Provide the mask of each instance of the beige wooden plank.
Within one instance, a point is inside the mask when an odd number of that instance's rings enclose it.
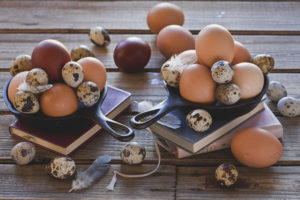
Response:
[[[274,167],[262,169],[256,169],[244,167],[238,167],[239,174],[239,178],[234,187],[230,188],[223,188],[218,185],[214,177],[215,167],[179,167],[177,177],[176,198],[181,200],[188,199],[190,200],[195,199],[271,199],[299,199],[300,197],[299,190],[300,192],[299,178],[300,166],[294,167]]]
[[[109,183],[113,174],[113,170],[120,170],[126,173],[139,173],[148,172],[156,166],[150,165],[129,166],[125,165],[112,165],[107,174],[99,181],[94,185],[88,189],[77,192],[68,193],[72,180],[57,180],[47,175],[44,169],[45,165],[34,165],[20,166],[5,164],[7,165],[0,164],[1,171],[0,182],[0,198],[3,199],[70,199],[167,199],[174,199],[175,173],[175,166],[161,166],[156,174],[153,175],[146,178],[130,179],[119,178],[114,191],[107,191],[106,187]],[[77,165],[79,170],[83,170],[87,168],[87,165]]]
[[[102,61],[108,70],[116,69],[113,58],[113,52],[115,47],[118,42],[130,36],[136,36],[142,38],[150,44],[152,51],[152,55],[150,61],[146,67],[146,70],[154,69],[159,70],[165,59],[157,49],[155,35],[127,34],[122,35],[118,34],[111,34],[112,43],[106,48],[97,47],[90,42],[87,34],[0,34],[0,68],[5,70],[9,68],[13,59],[20,54],[27,54],[31,55],[33,48],[42,40],[50,38],[56,39],[64,43],[69,50],[81,44],[84,44],[90,47],[96,56],[98,58]],[[247,35],[234,35],[235,40],[242,42],[249,50],[252,56],[263,53],[271,54],[275,60],[275,70],[295,70],[300,71],[300,59],[298,55],[300,51],[300,36],[273,36],[257,35],[253,36]]]
[[[75,29],[88,29],[92,26],[100,25],[109,29],[122,29],[131,30],[140,29],[147,30],[146,17],[148,10],[157,2],[149,1],[112,1],[103,1],[99,2],[95,1],[55,1],[0,1],[0,10],[1,16],[0,27],[3,31],[18,29],[30,29],[35,32],[41,29],[60,29],[63,31],[72,31]],[[186,1],[174,2],[181,7],[185,13],[186,18],[185,22],[185,26],[190,29],[199,30],[204,26],[211,23],[216,23],[221,24],[232,30],[262,30],[295,31],[299,31],[300,23],[298,19],[300,18],[299,6],[300,2],[268,1],[256,2],[250,1],[218,1],[214,2],[208,1],[194,2]]]

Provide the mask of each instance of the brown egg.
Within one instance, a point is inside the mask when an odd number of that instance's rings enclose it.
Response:
[[[249,128],[239,131],[233,138],[231,144],[231,150],[235,158],[241,163],[247,166],[257,168],[261,168],[268,167],[276,163],[280,158],[282,154],[282,146],[279,140],[270,132],[260,128],[253,127]]]
[[[61,74],[61,69],[67,62],[71,61],[71,57],[66,47],[60,42],[56,40],[48,39],[47,40],[41,41],[34,49],[32,53],[32,57],[31,61],[34,68],[40,68],[44,69],[47,73],[50,81],[57,81],[62,79]]]
[[[170,58],[171,56],[175,54],[179,54],[184,51],[188,50],[195,49],[195,41],[191,32],[184,28],[180,26],[176,25],[169,25],[161,30],[157,36],[157,46],[159,50],[166,58]]]
[[[176,5],[166,2],[162,2],[164,3],[159,3],[152,7],[149,11],[147,17],[147,22],[149,29],[150,27],[151,32],[157,34],[160,30],[169,25],[173,25],[173,24],[182,26],[184,22],[184,14],[181,8]]]
[[[24,82],[28,73],[28,71],[25,71],[21,72],[14,76],[11,81],[8,87],[8,97],[10,102],[12,103],[14,102],[14,98],[15,94],[20,90],[16,89],[18,88],[20,84]]]
[[[211,73],[209,68],[205,66],[197,64],[193,64],[188,66],[184,69],[180,78],[179,87],[180,93],[183,98],[192,102],[201,103],[213,103],[215,100],[215,94],[216,84],[213,80],[211,76]]]
[[[251,62],[251,58],[252,59],[250,54],[247,48],[241,43],[237,41],[234,41],[234,57],[231,64],[233,65],[243,62]]]
[[[84,73],[84,81],[91,81],[97,84],[100,90],[101,90],[104,88],[106,81],[106,70],[102,62],[99,60],[95,58],[91,57],[86,57],[81,59],[77,62],[82,66]]]
[[[213,67],[211,66],[216,62],[220,60],[224,60],[230,62],[230,64],[233,59],[234,55],[234,41],[231,34],[227,29],[222,26],[216,24],[212,24],[203,28],[199,33],[196,38],[196,50],[199,62],[204,64],[209,67]]]
[[[44,114],[51,117],[61,117],[69,115],[73,113],[77,110],[78,106],[78,101],[75,93],[72,88],[63,83],[54,83],[52,88],[46,91],[41,95],[40,102],[41,109]]]
[[[262,72],[259,67],[251,63],[243,62],[244,63],[240,63],[233,66],[234,71],[234,75],[232,81],[232,83],[236,84],[240,89],[241,99],[245,99],[253,97],[260,93],[264,85],[264,77]]]

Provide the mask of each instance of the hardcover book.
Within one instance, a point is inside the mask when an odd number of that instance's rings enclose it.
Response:
[[[191,156],[197,154],[205,153],[219,150],[231,147],[230,146],[231,140],[237,132],[243,129],[251,127],[258,127],[269,131],[279,139],[283,137],[283,129],[282,125],[267,105],[265,105],[265,109],[252,117],[251,117],[233,129],[227,134],[222,137],[209,145],[205,148],[194,154],[183,149],[171,142],[163,138],[158,136],[156,140],[161,147],[173,154],[178,158],[182,158]]]
[[[49,130],[42,127],[34,127],[27,124],[21,122],[17,120],[10,125],[9,128],[11,135],[17,136],[23,139],[36,144],[40,146],[53,151],[64,155],[68,155],[100,131],[101,127],[90,120],[82,118],[78,118],[73,122],[72,120],[72,126],[65,126]],[[108,89],[106,97],[102,104],[101,108],[104,114],[111,119],[115,117],[128,107],[132,101],[130,99],[131,93],[125,91],[114,87],[108,86]]]
[[[223,118],[221,119],[216,116],[212,116],[213,122],[211,126],[207,131],[201,132],[197,132],[192,129],[188,125],[186,121],[186,116],[190,110],[183,108],[179,108],[174,110],[169,114],[176,116],[180,122],[180,126],[175,129],[164,125],[159,122],[159,121],[151,125],[150,128],[155,134],[175,144],[181,148],[193,154],[197,152],[202,150],[209,145],[222,137],[228,133],[233,129],[251,117],[258,113],[264,109],[264,103],[260,102],[254,109],[247,113],[238,117],[234,118]]]

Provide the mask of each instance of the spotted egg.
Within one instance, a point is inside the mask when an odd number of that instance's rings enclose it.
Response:
[[[284,85],[281,83],[277,81],[271,81],[269,84],[269,86],[266,92],[267,97],[272,101],[275,102],[277,102],[282,98],[287,96],[287,91]]]
[[[99,26],[98,27],[94,27],[90,29],[89,37],[90,39],[95,45],[100,46],[108,46],[110,44],[111,40],[109,35],[107,31],[103,28]]]
[[[165,62],[161,68],[161,73],[163,80],[165,80],[168,85],[172,87],[178,87],[179,85],[180,78],[182,71],[180,68],[171,67],[170,65],[170,61]]]
[[[29,114],[33,114],[38,112],[40,107],[39,101],[35,95],[30,92],[20,91],[16,93],[14,97],[14,101],[13,104],[16,109],[17,110],[22,113]]]
[[[232,80],[234,73],[233,67],[231,63],[230,63],[226,61],[222,60],[213,64],[212,68],[211,69],[211,73],[213,80],[217,83],[221,84],[228,83]]]
[[[30,85],[34,86],[38,86],[47,85],[49,79],[47,74],[46,71],[40,68],[35,68],[31,70],[30,70],[27,75],[25,81]]]
[[[101,93],[100,95],[100,90],[97,85],[96,83],[89,81],[85,81],[87,82],[83,82],[77,89],[76,93],[79,100],[82,103],[86,106],[89,107],[94,105],[99,100]]]
[[[238,178],[238,172],[235,166],[231,164],[227,163],[222,163],[224,164],[219,165],[216,170],[215,173],[215,177],[218,182],[221,186],[229,187],[235,184]]]
[[[210,114],[206,111],[202,109],[197,109],[188,113],[188,114],[186,117],[187,124],[194,130],[198,132],[203,132],[209,129],[212,123],[212,118]]]
[[[260,54],[256,55],[253,59],[253,63],[259,67],[261,69],[264,74],[268,74],[274,67],[275,62],[273,57],[267,54]]]
[[[65,64],[62,69],[62,76],[65,83],[74,88],[78,87],[82,82],[84,78],[84,72],[80,64],[79,64],[76,62],[72,61]]]
[[[34,158],[36,154],[36,150],[34,145],[32,143],[26,142],[21,142],[17,144],[12,148],[11,153],[12,160],[17,164],[20,165],[25,165],[31,162]]]
[[[46,169],[51,176],[57,179],[66,179],[72,176],[76,171],[76,166],[74,161],[69,157],[58,157],[54,158],[46,168]]]
[[[95,57],[94,53],[92,52],[90,48],[85,45],[81,45],[71,50],[71,58],[73,61],[77,61],[81,59],[81,58],[90,57]]]
[[[277,108],[282,115],[284,116],[291,117],[295,117],[300,115],[300,99],[297,99],[293,97],[288,96],[280,99],[277,104]]]
[[[126,163],[131,165],[132,164],[140,164],[144,159],[146,155],[146,151],[144,147],[136,142],[131,142],[123,147],[120,152],[120,156],[122,160]]]
[[[240,98],[240,89],[237,85],[230,83],[227,84],[219,85],[216,89],[215,93],[217,101],[218,101],[223,104],[227,105],[231,105],[237,102]]]
[[[15,59],[12,63],[10,69],[10,73],[13,77],[14,76],[20,72],[24,71],[28,71],[32,69],[33,68],[31,62],[31,56],[27,55],[20,55],[15,58]]]

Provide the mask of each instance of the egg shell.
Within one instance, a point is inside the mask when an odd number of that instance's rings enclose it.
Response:
[[[30,70],[27,75],[26,78],[26,82],[31,85],[34,86],[39,86],[48,84],[48,76],[47,74],[43,69],[39,68],[35,68],[31,70]]]
[[[146,155],[146,151],[144,147],[136,142],[131,142],[123,147],[120,152],[120,156],[123,161],[128,164],[140,164],[144,159]]]
[[[199,61],[205,65],[209,67],[213,67],[211,66],[216,62],[220,60],[225,60],[229,62],[233,61],[234,53],[234,41],[230,32],[224,27],[220,25],[215,24],[211,24],[203,28],[198,34],[196,38],[196,45],[195,47]]]
[[[76,166],[74,161],[69,157],[57,157],[50,161],[50,166],[47,167],[47,170],[49,170],[49,174],[53,177],[59,179],[66,179],[72,176],[76,171]]]
[[[78,106],[78,103],[76,95],[72,88],[62,83],[54,83],[52,87],[41,95],[40,102],[41,109],[44,114],[51,117],[61,117],[69,115],[73,113],[77,110]]]
[[[240,91],[239,87],[234,84],[228,83],[230,84],[227,84],[219,85],[216,90],[216,99],[221,103],[227,105],[231,105],[237,102],[240,98]]]
[[[221,186],[229,187],[235,184],[238,178],[238,172],[235,166],[231,164],[227,163],[222,163],[224,164],[219,165],[216,170],[215,173],[215,177],[218,182]]]
[[[86,57],[79,60],[78,61],[78,65],[79,63],[82,67],[84,72],[84,81],[91,81],[97,84],[100,90],[102,91],[106,83],[106,77],[107,79],[106,70],[102,62],[99,60],[95,58],[91,57]]]
[[[111,41],[110,37],[107,31],[103,28],[99,26],[98,27],[94,27],[90,29],[89,37],[90,39],[95,45],[105,47],[109,45]]]
[[[255,64],[261,69],[264,74],[268,74],[274,67],[275,62],[273,57],[267,54],[260,54],[256,55],[253,59],[253,63]]]
[[[100,91],[98,87],[94,82],[88,81],[87,82],[83,82],[78,88],[77,87],[76,94],[80,102],[84,104],[85,106],[89,107],[94,105],[99,100],[100,96]]]
[[[17,164],[20,165],[25,165],[31,162],[34,158],[36,154],[36,150],[34,145],[32,143],[26,142],[21,142],[17,144],[12,148],[11,153],[12,160]]]
[[[15,58],[15,59],[12,63],[10,69],[10,73],[13,77],[14,76],[20,72],[24,71],[28,71],[32,69],[31,56],[27,55],[20,55]]]
[[[277,108],[280,113],[284,116],[291,117],[295,117],[299,115],[300,115],[300,100],[298,99],[293,98],[293,97],[288,96],[286,97],[282,97],[284,98],[280,99],[277,105]]]
[[[195,131],[199,132],[203,132],[209,129],[212,123],[212,118],[210,114],[206,111],[202,109],[197,109],[188,113],[188,114],[186,117],[187,124]]]
[[[233,65],[243,62],[251,62],[252,58],[251,59],[251,55],[246,47],[241,43],[237,41],[234,41],[234,57],[231,63]]]
[[[277,102],[282,98],[287,96],[287,91],[284,85],[281,83],[277,81],[271,81],[269,84],[268,90],[266,92],[267,97],[272,101],[275,102]]]
[[[47,73],[50,81],[57,81],[62,79],[61,74],[61,69],[64,65],[66,63],[70,61],[71,61],[71,57],[66,47],[60,42],[56,40],[50,39],[46,39],[48,40],[41,41],[34,49],[32,53],[32,57],[31,61],[34,68],[40,68],[44,69]]]
[[[241,99],[245,99],[253,97],[260,93],[264,85],[264,76],[260,68],[255,65],[251,63],[242,62],[244,63],[240,63],[233,66],[234,71],[234,75],[232,81],[232,82],[240,88],[241,95]]]
[[[162,2],[155,5],[148,11],[147,18],[147,24],[150,29],[152,33],[156,34],[160,32],[160,30],[169,25],[178,25],[182,26],[184,23],[184,14],[182,9],[178,6],[174,4],[166,2]]]
[[[212,68],[211,69],[211,73],[213,80],[217,83],[221,84],[228,83],[231,81],[234,74],[233,66],[228,62],[226,61],[221,60],[213,64]]]
[[[207,67],[202,65],[197,64],[193,64],[186,67],[183,71],[180,79],[179,86],[180,95],[185,99],[196,103],[211,103],[215,102],[215,90],[217,85],[216,84],[212,78],[210,68]]]
[[[19,91],[18,88],[20,84],[24,82],[28,73],[28,71],[23,71],[25,72],[21,72],[14,76],[11,80],[8,87],[8,97],[10,102],[13,103],[14,101],[14,95]]]
[[[95,57],[94,53],[92,52],[90,48],[85,45],[80,45],[80,46],[75,48],[71,50],[71,58],[73,61],[77,61],[81,59],[81,58],[88,57]]]
[[[169,25],[162,29],[157,36],[157,46],[159,50],[166,58],[170,58],[171,56],[175,54],[179,54],[184,51],[189,50],[195,49],[195,41],[191,32],[188,30],[178,25]]]
[[[82,82],[84,78],[84,72],[80,64],[76,63],[78,62],[71,61],[71,62],[66,63],[62,69],[62,76],[65,83],[74,88],[78,87]]]
[[[282,146],[279,140],[270,132],[260,128],[253,127],[251,128],[247,128],[238,132],[233,138],[231,144],[231,150],[235,158],[241,163],[249,167],[257,168],[261,168],[268,167],[276,163],[280,158],[282,154]]]
[[[14,98],[14,102],[13,104],[16,109],[17,110],[22,113],[28,114],[32,114],[38,112],[40,107],[38,98],[33,94],[30,92],[19,91],[15,94]]]
[[[168,85],[172,87],[178,87],[180,79],[181,73],[181,71],[179,69],[172,67],[167,63],[163,65],[161,69],[161,73],[163,80],[165,80]]]

